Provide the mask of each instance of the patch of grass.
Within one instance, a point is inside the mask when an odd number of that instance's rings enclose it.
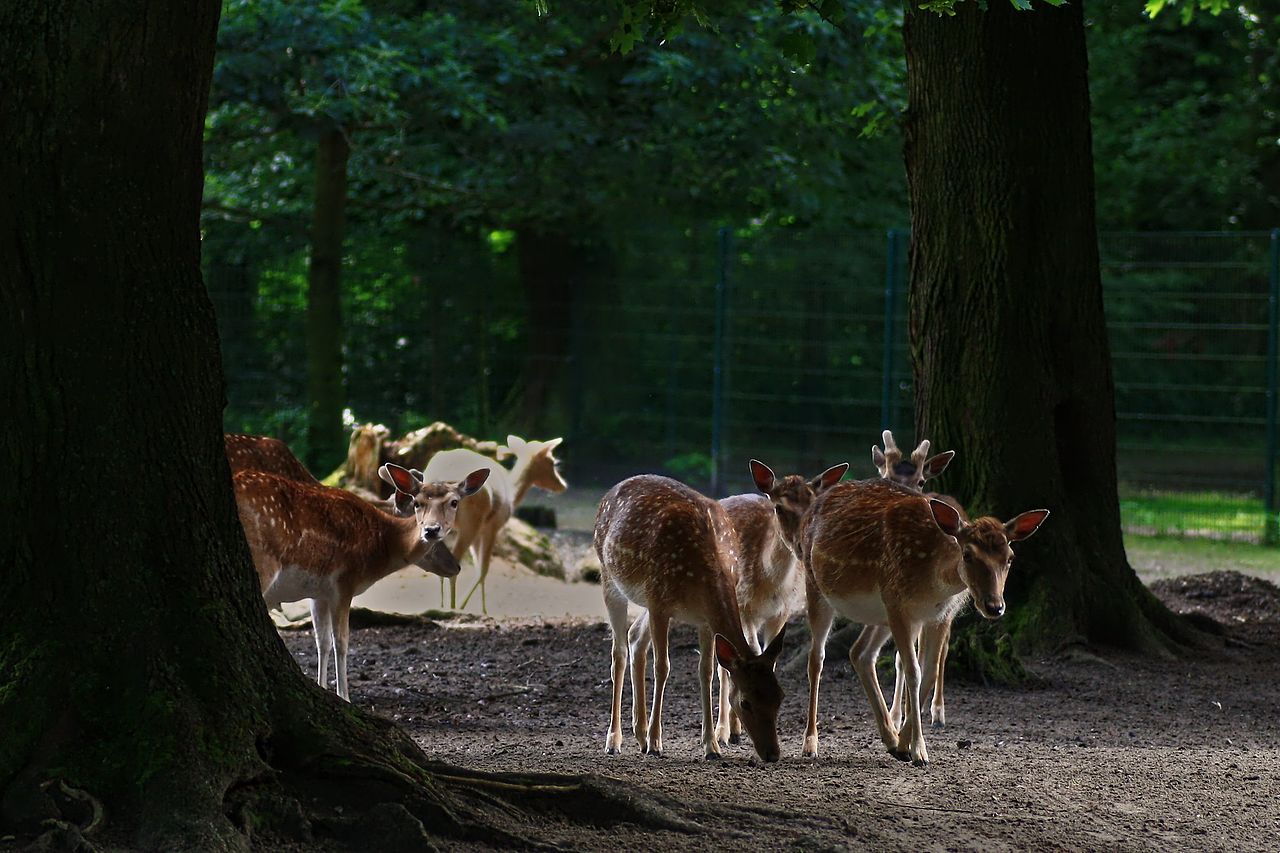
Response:
[[[1127,533],[1151,536],[1181,536],[1261,543],[1267,518],[1262,499],[1250,495],[1207,491],[1187,492],[1131,489],[1122,487],[1120,498],[1122,524]]]
[[[1182,537],[1155,537],[1126,534],[1125,545],[1130,563],[1141,577],[1148,582],[1160,578],[1222,570],[1233,570],[1252,575],[1274,575],[1271,580],[1280,580],[1280,549],[1261,546],[1255,543]]]

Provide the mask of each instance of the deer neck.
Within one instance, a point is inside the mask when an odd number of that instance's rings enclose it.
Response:
[[[518,457],[510,473],[513,492],[512,504],[513,508],[520,505],[528,492],[533,487],[532,478],[533,474],[531,468],[532,456]]]

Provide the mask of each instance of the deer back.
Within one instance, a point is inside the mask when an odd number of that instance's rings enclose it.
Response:
[[[602,565],[602,582],[616,584],[628,598],[643,607],[660,610],[708,625],[730,637],[735,644],[744,641],[736,600],[734,567],[738,564],[738,541],[733,526],[721,505],[676,480],[654,475],[641,475],[622,481],[605,495],[597,512],[593,543]]]
[[[737,535],[739,548],[737,598],[741,609],[753,612],[765,603],[756,599],[780,594],[787,597],[791,591],[778,589],[793,569],[795,559],[779,530],[774,507],[767,496],[756,494],[743,494],[722,499],[720,503]]]
[[[234,476],[238,512],[264,589],[281,569],[288,567],[360,586],[406,564],[417,523],[411,518],[400,519],[386,515],[359,497],[339,489],[301,483],[263,472],[243,471]]]
[[[510,517],[514,507],[512,486],[508,469],[494,460],[468,449],[452,449],[438,452],[431,457],[423,474],[425,480],[438,482],[463,480],[472,472],[487,467],[490,472],[488,478],[480,489],[459,504],[453,527],[461,532],[476,531],[486,522],[503,523]]]
[[[272,474],[302,483],[318,484],[317,480],[296,457],[282,441],[268,436],[228,433],[224,437],[225,453],[233,475],[243,471],[257,471]]]
[[[802,521],[800,543],[803,557],[817,585],[828,598],[841,599],[877,593],[886,600],[920,600],[936,598],[948,584],[945,579],[961,557],[957,542],[938,527],[926,497],[890,482],[879,479],[838,484],[818,497]]]

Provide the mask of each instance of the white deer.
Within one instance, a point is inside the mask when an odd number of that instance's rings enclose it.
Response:
[[[562,492],[568,487],[558,470],[554,451],[562,442],[561,437],[545,441],[526,441],[514,435],[508,435],[506,449],[516,457],[513,467],[509,470],[493,460],[467,449],[441,451],[430,457],[424,475],[425,479],[438,481],[454,479],[482,466],[490,472],[488,481],[480,491],[463,506],[455,523],[456,539],[450,548],[458,560],[469,551],[479,571],[479,578],[464,598],[461,606],[464,610],[477,588],[481,591],[483,612],[487,614],[486,581],[495,541],[501,530],[531,488],[538,487],[553,493]],[[456,579],[451,577],[449,607],[457,608]]]

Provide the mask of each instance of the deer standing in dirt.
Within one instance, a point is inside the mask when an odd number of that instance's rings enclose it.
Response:
[[[352,598],[393,572],[411,565],[447,578],[458,574],[459,563],[442,543],[452,525],[460,502],[482,485],[489,472],[482,470],[462,482],[420,484],[413,495],[413,518],[393,517],[345,490],[310,484],[259,471],[242,471],[233,477],[239,515],[268,607],[309,598],[318,654],[318,684],[327,688],[329,654],[334,652],[338,695],[349,700],[347,672],[348,620]]]
[[[791,613],[792,604],[803,585],[802,572],[793,552],[793,545],[801,517],[818,493],[840,481],[849,468],[849,463],[841,463],[808,480],[796,473],[778,479],[767,465],[754,459],[749,461],[750,474],[761,494],[744,494],[724,498],[720,502],[738,536],[739,554],[736,594],[749,648],[758,655],[780,633]],[[742,726],[729,707],[730,684],[727,671],[720,670],[719,710],[716,738],[720,744],[739,743]]]
[[[510,471],[492,459],[467,449],[441,451],[429,459],[424,476],[430,480],[450,480],[483,466],[490,471],[489,479],[480,493],[467,502],[459,513],[455,526],[457,538],[450,549],[458,560],[469,551],[479,571],[479,578],[464,598],[461,606],[464,610],[478,587],[482,593],[482,612],[487,614],[486,581],[495,541],[501,530],[531,488],[538,487],[553,493],[563,492],[568,486],[558,471],[554,450],[563,442],[561,438],[544,441],[527,441],[509,434],[506,449],[516,457]],[[456,579],[450,578],[449,607],[457,608]]]
[[[747,642],[738,606],[734,571],[738,558],[738,538],[725,511],[717,502],[670,478],[644,474],[624,480],[603,496],[596,518],[593,543],[602,566],[601,584],[612,631],[612,705],[606,752],[619,753],[622,741],[621,706],[623,685],[629,657],[633,698],[632,727],[642,753],[663,754],[662,709],[669,668],[668,631],[673,618],[694,624],[698,631],[700,656],[698,678],[702,715],[702,746],[705,759],[721,757],[712,722],[712,678],[717,661],[727,672],[733,687],[732,703],[762,761],[775,762],[780,756],[776,720],[783,693],[773,672],[786,629],[781,630],[764,651],[756,654]],[[645,695],[646,657],[651,639],[654,653],[654,690],[652,712],[646,720]],[[628,601],[646,610],[631,630],[628,656]]]
[[[892,432],[886,429],[882,434],[885,449],[872,445],[872,460],[882,478],[916,492],[923,492],[926,481],[940,475],[954,456],[953,450],[929,458],[930,442],[923,439],[906,460],[896,444]],[[945,608],[946,618],[925,624],[921,632],[920,646],[933,651],[933,657],[920,656],[923,668],[922,695],[931,697],[931,723],[936,728],[945,727],[944,678],[952,620],[960,613],[967,602],[967,592],[962,592]],[[905,676],[900,653],[895,660],[895,688],[889,714],[893,726],[901,727],[905,714]],[[931,492],[925,496],[942,500],[952,505],[964,521],[970,521],[961,504],[952,497]]]
[[[800,558],[806,567],[806,593],[812,638],[809,660],[810,702],[803,754],[817,755],[817,701],[826,641],[836,612],[866,626],[850,650],[850,659],[868,697],[882,742],[894,756],[923,767],[928,761],[919,708],[921,669],[916,644],[924,624],[946,620],[957,594],[967,590],[980,614],[993,621],[1005,613],[1004,588],[1013,556],[1010,544],[1030,537],[1050,513],[1045,509],[1026,511],[1006,523],[989,516],[967,523],[949,503],[925,497],[882,479],[838,484],[819,495],[801,521],[798,542]],[[900,729],[892,724],[875,671],[877,655],[891,635],[901,653],[905,678],[905,719]],[[927,643],[920,651],[926,660],[937,653]]]

